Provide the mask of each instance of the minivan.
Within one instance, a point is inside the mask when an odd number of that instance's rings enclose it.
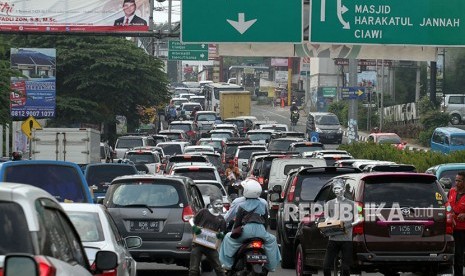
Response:
[[[442,107],[444,112],[445,112],[449,113],[451,117],[450,121],[453,125],[457,125],[460,124],[463,119],[465,115],[465,94],[446,94],[444,98],[443,106]]]
[[[432,135],[430,144],[432,149],[430,150],[440,152],[447,154],[453,151],[465,150],[465,130],[460,129],[455,127],[437,127],[434,131]]]
[[[340,122],[338,118],[335,114],[328,112],[310,112],[307,118],[306,127],[306,132],[310,138],[311,133],[314,132],[318,133],[319,141],[314,141],[325,143],[331,142],[341,144],[342,142],[342,137],[343,133]]]

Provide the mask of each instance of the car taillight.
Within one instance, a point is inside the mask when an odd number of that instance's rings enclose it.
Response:
[[[454,217],[452,213],[451,212],[447,212],[446,219],[446,234],[453,234],[454,226]]]
[[[292,202],[294,198],[294,195],[297,182],[298,178],[296,177],[294,177],[294,178],[289,191],[288,196],[287,198],[289,202]]]
[[[258,177],[257,181],[262,185],[264,184],[264,177],[260,177],[262,176]]]
[[[263,244],[262,241],[260,241],[256,240],[258,241],[253,241],[250,243],[249,244],[247,247],[248,248],[256,248],[254,249],[262,248]]]
[[[363,221],[353,227],[353,235],[363,235],[364,233],[364,223]],[[363,219],[363,208],[364,206],[362,202],[356,202],[355,205],[357,210],[356,210],[359,217],[359,219]]]
[[[50,261],[44,256],[36,256],[35,259],[37,261],[39,269],[39,275],[42,276],[55,276],[56,274],[56,269]]]
[[[194,214],[192,209],[189,205],[183,208],[182,216],[182,220],[185,222],[188,222],[190,219],[194,217]]]

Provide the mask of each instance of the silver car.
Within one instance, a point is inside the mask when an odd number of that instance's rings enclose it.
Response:
[[[88,276],[96,274],[91,268],[85,251],[78,233],[58,201],[46,191],[31,185],[2,182],[0,186],[0,231],[0,272],[3,268],[5,255],[12,253],[33,256],[41,275],[46,275],[46,270],[55,271],[54,276]],[[105,271],[114,269],[117,265],[117,257],[115,253],[107,250],[96,252],[96,269]],[[17,275],[31,275],[18,273]],[[18,267],[11,269],[17,271]]]
[[[130,248],[136,248],[140,247],[142,243],[142,239],[137,236],[130,236],[123,238],[117,229],[116,225],[108,212],[104,206],[99,204],[69,203],[61,203],[62,206],[76,228],[86,249],[86,253],[88,257],[91,266],[94,261],[97,250],[108,250],[116,253],[118,257],[118,265],[116,269],[116,276],[136,276],[137,269],[136,262],[132,257],[129,251]]]

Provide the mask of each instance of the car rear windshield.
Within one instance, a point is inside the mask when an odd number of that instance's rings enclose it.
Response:
[[[98,213],[88,212],[83,212],[67,211],[66,213],[75,227],[80,237],[82,242],[92,242],[105,241],[102,226],[99,217]]]
[[[171,140],[175,140],[182,139],[181,134],[177,133],[166,133],[163,135],[165,135]]]
[[[168,183],[158,183],[160,184],[146,183],[142,184],[132,182],[122,183],[118,183],[112,184],[116,186],[112,188],[112,195],[111,195],[109,207],[121,207],[133,205],[146,205],[150,207],[179,207],[179,204],[182,203],[182,198],[180,188],[175,185]]]
[[[185,132],[190,131],[191,129],[191,125],[189,124],[173,124],[169,126],[169,129],[172,130],[181,130]]]
[[[22,208],[20,205],[14,202],[4,202],[0,201],[0,240],[0,255],[5,255],[9,253],[16,252],[34,254],[34,250],[31,239],[31,235],[28,228],[26,217]]]
[[[238,158],[241,159],[249,159],[252,153],[254,152],[266,150],[263,148],[251,148],[249,149],[240,149],[239,151]]]
[[[74,167],[64,165],[50,164],[22,164],[9,166],[5,169],[3,177],[5,182],[24,183],[40,188],[48,192],[61,202],[88,202],[85,189],[88,189],[87,184],[83,182],[79,171]]]
[[[365,182],[364,195],[364,203],[373,203],[378,205],[384,203],[386,207],[391,207],[394,203],[398,203],[402,207],[406,206],[423,208],[428,207],[442,207],[447,199],[439,187],[436,182],[422,182],[405,180],[401,181],[395,180],[390,182],[388,177],[377,180],[368,180]],[[410,195],[408,196],[398,196],[400,195]]]
[[[301,153],[306,152],[310,152],[320,150],[324,150],[324,147],[320,146],[316,146],[300,145],[296,145],[294,148],[294,152],[298,152]]]
[[[174,175],[179,175],[187,177],[189,177],[194,180],[217,180],[216,176],[213,170],[209,169],[205,169],[205,170],[191,168],[187,168],[185,169],[179,169],[175,170]]]
[[[126,158],[137,164],[157,163],[161,162],[157,155],[150,152],[129,152],[126,154]]]
[[[159,144],[158,146],[162,148],[165,154],[165,155],[169,155],[171,156],[177,154],[183,154],[181,146],[178,144]]]
[[[280,127],[276,126],[272,127],[274,126],[270,126],[268,127],[262,127],[262,129],[268,129],[278,131],[287,131],[286,127]]]
[[[217,186],[213,184],[196,184],[196,185],[199,189],[203,197],[204,196],[212,196],[222,198],[222,196],[225,196],[224,191]]]
[[[200,105],[183,105],[183,109],[187,111],[193,111],[195,107],[200,107]]]
[[[243,128],[244,126],[244,121],[240,120],[225,120],[225,122],[234,124],[239,128]]]
[[[215,121],[216,119],[216,115],[214,114],[199,114],[197,117],[197,121]]]
[[[137,169],[131,165],[118,165],[114,166],[110,165],[106,166],[89,166],[86,170],[86,179],[89,186],[95,186],[98,188],[93,192],[101,193],[105,193],[107,190],[109,185],[113,179],[119,176],[128,175],[133,175],[138,173]]]
[[[335,176],[335,175],[329,174],[318,175],[313,175],[299,176],[297,184],[297,187],[301,187],[296,189],[296,194],[300,196],[300,201],[313,201],[320,190],[327,181],[331,178]]]
[[[287,175],[291,170],[299,168],[304,166],[307,167],[314,167],[308,164],[293,164],[291,165],[286,165],[284,168],[284,175]]]
[[[271,134],[269,133],[255,133],[251,134],[247,134],[247,137],[252,141],[269,140],[271,138]]]
[[[143,146],[143,143],[141,138],[128,139],[124,138],[126,139],[118,139],[116,146],[116,148],[132,148],[134,147]]]

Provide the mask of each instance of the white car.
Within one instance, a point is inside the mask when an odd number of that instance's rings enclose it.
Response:
[[[96,271],[91,269],[86,252],[77,231],[58,201],[46,191],[31,185],[2,182],[0,186],[0,232],[0,275],[4,273],[4,259],[28,256],[32,257],[31,262],[35,262],[40,275],[51,275],[45,271],[54,271],[53,276],[88,276],[95,275]],[[105,272],[117,268],[117,257],[115,253],[107,250],[96,252],[96,268]],[[16,263],[7,261],[5,270],[20,271],[21,267],[15,266]],[[32,275],[29,273],[18,273],[15,275]],[[5,258],[5,254],[16,254]]]
[[[185,147],[184,152],[184,154],[188,154],[196,152],[215,152],[215,149],[210,145],[198,145],[194,146],[189,146]]]
[[[110,215],[104,206],[99,204],[73,203],[62,203],[61,205],[76,228],[81,238],[82,243],[86,248],[86,253],[88,257],[90,266],[94,261],[97,250],[108,250],[117,254],[118,258],[118,265],[116,269],[116,276],[136,276],[137,268],[137,263],[132,257],[128,249],[141,247],[142,239],[137,236],[129,236],[124,239],[117,230],[116,226]]]

